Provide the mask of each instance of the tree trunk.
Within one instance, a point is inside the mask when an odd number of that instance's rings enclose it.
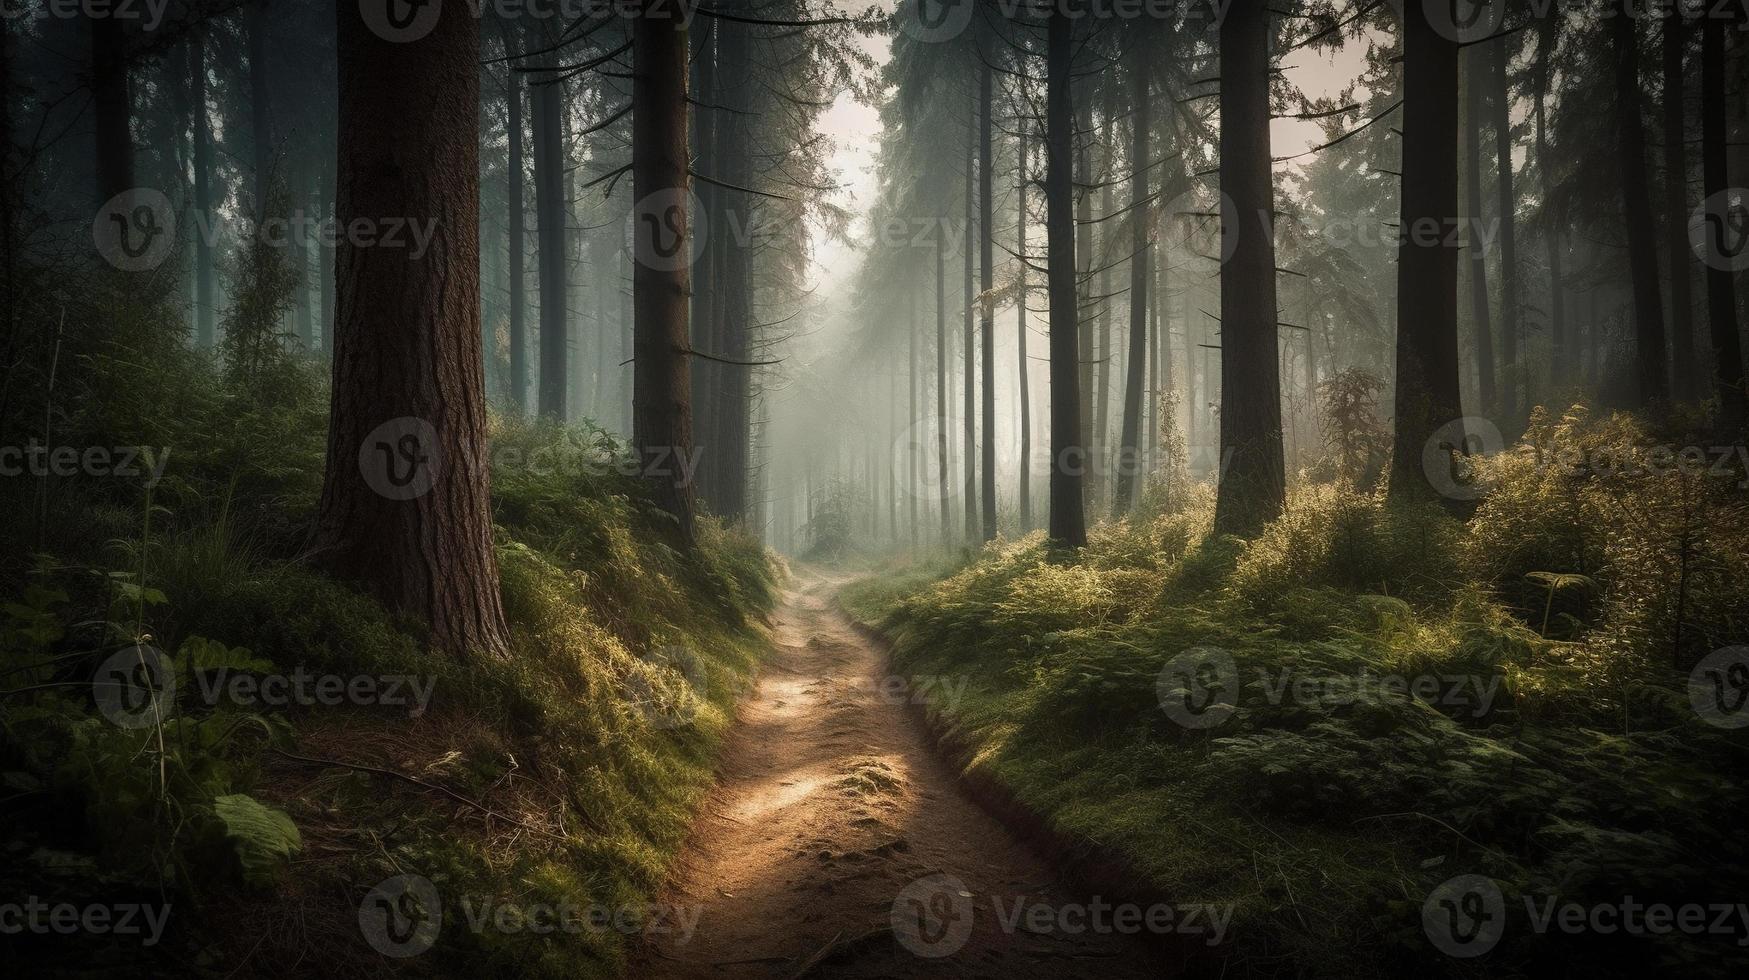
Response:
[[[1449,239],[1447,223],[1457,206],[1458,46],[1431,26],[1427,12],[1411,4],[1404,16],[1403,168],[1399,233],[1394,452],[1390,494],[1396,500],[1434,500],[1440,496],[1445,476],[1425,464],[1430,442],[1440,436],[1448,449],[1464,449],[1456,310],[1458,252]]]
[[[1018,293],[1017,365],[1018,369],[1020,453],[1018,463],[1018,486],[1021,535],[1030,532],[1033,528],[1030,467],[1032,440],[1028,346],[1029,257],[1027,250],[1029,141],[1023,130],[1018,142],[1017,210],[1016,252],[1021,257],[1017,265]]]
[[[319,315],[320,325],[316,350],[332,350],[335,320],[334,305],[334,251],[325,235],[317,247],[317,268]],[[324,154],[321,167],[321,183],[319,204],[320,218],[330,220],[334,215],[335,187],[336,180],[334,158],[329,154]]]
[[[944,546],[952,542],[952,518],[948,506],[952,483],[950,474],[947,354],[948,350],[946,280],[945,276],[946,254],[946,219],[937,231],[935,276],[936,280],[937,359],[937,417],[936,421],[939,493],[942,539]]]
[[[535,204],[537,225],[539,318],[539,382],[537,394],[537,411],[540,416],[563,423],[566,417],[568,334],[565,239],[566,211],[563,189],[564,160],[563,129],[564,84],[556,75],[538,80],[532,88],[534,98],[533,117]]]
[[[1275,259],[1273,237],[1273,189],[1270,150],[1269,61],[1270,15],[1262,5],[1234,5],[1221,31],[1220,186],[1232,201],[1235,222],[1223,228],[1223,254],[1232,254],[1221,270],[1222,364],[1221,448],[1224,467],[1217,498],[1216,527],[1219,532],[1250,536],[1281,513],[1285,492],[1280,395]]]
[[[634,356],[633,441],[659,507],[674,519],[677,540],[689,550],[694,543],[694,491],[680,462],[691,460],[691,390],[689,364],[689,176],[686,30],[672,12],[648,0],[633,27],[633,128],[634,266],[633,270]]]
[[[710,233],[693,271],[694,291],[692,298],[692,342],[695,350],[718,352],[724,349],[721,337],[722,280],[721,263],[725,235]],[[717,489],[723,445],[718,428],[720,412],[708,412],[695,421],[694,439],[701,457],[696,492],[710,510],[720,515],[725,511]],[[692,81],[697,100],[718,105],[726,104],[718,74],[717,34],[722,25],[706,18],[692,37]],[[722,177],[722,142],[717,110],[704,110],[691,116],[692,139],[700,160]],[[721,404],[720,375],[726,367],[703,359],[692,365],[693,404],[713,406]],[[720,230],[723,226],[720,200],[722,192],[701,181],[695,190],[706,230]]]
[[[1510,120],[1510,90],[1507,77],[1509,54],[1505,40],[1492,41],[1493,96],[1492,119],[1496,142],[1501,286],[1499,320],[1499,332],[1503,370],[1499,382],[1502,423],[1516,428],[1520,421],[1518,393],[1523,375],[1519,354],[1519,300],[1515,221],[1516,199],[1514,188]]]
[[[995,355],[994,346],[995,306],[991,297],[994,287],[994,243],[993,228],[994,194],[993,112],[995,107],[993,70],[985,57],[980,75],[979,163],[979,208],[980,230],[979,244],[981,303],[981,408],[982,416],[981,483],[982,541],[993,541],[997,535],[997,519],[995,413]]]
[[[433,648],[454,654],[507,655],[509,646],[493,545],[486,421],[478,317],[478,22],[459,4],[444,11],[430,34],[414,45],[388,42],[369,29],[354,7],[342,6],[338,17],[339,75],[339,222],[405,219],[427,222],[435,230],[426,253],[415,260],[400,250],[357,247],[343,240],[337,249],[338,304],[327,462],[314,542],[326,566],[342,577],[358,580],[392,611],[427,623]]]
[[[216,343],[216,325],[214,305],[214,260],[211,236],[208,232],[212,221],[212,205],[213,146],[207,92],[207,76],[205,46],[206,32],[204,26],[196,26],[191,35],[192,55],[191,103],[194,123],[193,140],[194,217],[197,227],[194,237],[195,257],[195,316],[197,345],[208,350]]]
[[[507,184],[509,292],[508,305],[509,378],[507,401],[510,412],[519,415],[526,413],[528,372],[526,331],[525,254],[526,245],[524,191],[525,170],[524,157],[524,128],[522,102],[523,75],[511,61],[507,74]],[[506,53],[515,44],[506,26]]]
[[[1684,399],[1697,391],[1691,289],[1691,256],[1688,233],[1690,210],[1687,199],[1688,163],[1686,153],[1686,126],[1684,96],[1684,58],[1689,32],[1678,7],[1668,12],[1662,32],[1662,58],[1663,80],[1662,100],[1665,177],[1664,187],[1665,247],[1668,270],[1670,324],[1674,392]]]
[[[918,389],[918,344],[919,322],[916,291],[910,295],[907,352],[908,385],[906,418],[913,420],[913,436],[907,440],[907,485],[910,490],[907,502],[911,549],[915,550],[919,544],[920,525],[919,508],[920,471],[921,467],[920,448],[915,437],[915,420],[921,418],[921,407]]]
[[[1076,197],[1075,224],[1077,267],[1077,323],[1079,359],[1080,433],[1077,439],[1085,454],[1093,444],[1095,377],[1095,320],[1092,309],[1092,289],[1095,254],[1091,188],[1071,187]],[[1075,174],[1080,183],[1089,184],[1095,183],[1092,150],[1093,116],[1090,99],[1084,93],[1076,104],[1077,124],[1070,140],[1075,141],[1076,167]],[[1083,470],[1083,495],[1090,495],[1092,477]],[[1087,467],[1092,460],[1082,459],[1082,467]]]
[[[1117,117],[1116,84],[1107,84],[1103,101],[1104,127],[1100,182],[1099,248],[1089,261],[1099,270],[1097,312],[1094,328],[1095,346],[1092,356],[1094,363],[1093,420],[1089,448],[1091,466],[1086,494],[1096,515],[1104,503],[1109,490],[1110,448],[1110,414],[1112,399],[1112,365],[1115,355],[1113,328],[1114,291],[1112,287],[1112,269],[1119,251],[1114,245],[1114,188],[1117,177]]]
[[[1655,233],[1649,194],[1643,121],[1641,117],[1638,60],[1637,17],[1619,16],[1611,18],[1615,66],[1615,110],[1619,144],[1620,178],[1634,307],[1636,352],[1640,403],[1643,407],[1668,398],[1666,347]]]
[[[112,15],[90,18],[96,175],[98,201],[103,202],[134,187],[134,152],[131,134],[131,99],[126,40],[121,21]]]
[[[1746,422],[1743,360],[1738,322],[1733,264],[1723,248],[1742,248],[1742,242],[1729,240],[1727,132],[1725,113],[1724,25],[1718,18],[1707,17],[1703,24],[1701,93],[1703,189],[1709,204],[1705,217],[1708,238],[1706,279],[1710,337],[1714,355],[1714,388],[1720,403],[1719,421],[1722,432],[1737,433]]]
[[[1081,413],[1079,325],[1080,320],[1073,196],[1072,21],[1059,6],[1049,16],[1047,49],[1047,235],[1050,314],[1051,449],[1049,537],[1058,548],[1079,548],[1086,544],[1083,479],[1086,464]]]
[[[732,524],[744,525],[748,519],[751,436],[751,368],[743,364],[750,359],[752,340],[753,268],[750,248],[739,236],[752,225],[755,200],[743,192],[713,189],[722,223],[714,237],[721,241],[717,257],[721,286],[718,329],[714,330],[722,349],[714,352],[737,364],[712,364],[718,401],[712,405],[715,418],[712,433],[720,442],[715,492],[721,516]],[[751,132],[746,116],[732,112],[721,115],[715,124],[724,182],[741,187],[751,186],[755,178]],[[748,27],[719,20],[720,56],[724,66],[744,66],[750,62]],[[734,101],[737,109],[747,109],[743,81],[725,86],[722,96]]]
[[[1464,239],[1470,285],[1472,317],[1475,334],[1478,392],[1483,411],[1494,411],[1499,405],[1486,257],[1478,232],[1483,228],[1484,216],[1481,144],[1483,131],[1484,95],[1480,68],[1486,54],[1484,50],[1473,47],[1462,55],[1461,82],[1464,98],[1465,191],[1468,226]]]
[[[266,23],[266,0],[253,0],[244,9],[248,48],[253,172],[253,215],[258,222],[266,218],[271,199],[273,170],[273,135],[267,52],[269,41]]]
[[[1550,308],[1551,380],[1558,389],[1567,379],[1569,348],[1565,308],[1565,289],[1562,268],[1562,245],[1561,220],[1547,221],[1544,239],[1550,278]],[[1542,197],[1546,209],[1552,196],[1554,160],[1547,141],[1546,97],[1551,73],[1550,63],[1556,39],[1557,18],[1547,17],[1539,23],[1535,92],[1536,150]]]
[[[1129,352],[1113,514],[1114,520],[1127,516],[1133,505],[1141,464],[1137,449],[1140,443],[1143,387],[1148,378],[1148,319],[1150,308],[1149,281],[1152,268],[1152,254],[1150,244],[1150,189],[1149,148],[1151,119],[1145,47],[1138,42],[1131,51],[1132,117],[1130,163],[1132,174],[1131,217],[1133,233],[1131,242],[1129,316]]]
[[[964,269],[963,282],[963,393],[962,432],[963,436],[964,536],[969,543],[980,524],[977,479],[978,466],[976,440],[977,412],[975,330],[975,275],[973,237],[977,230],[977,206],[973,170],[976,160],[973,154],[967,154],[965,176],[965,240],[962,248]],[[977,131],[976,108],[974,108],[973,131]]]

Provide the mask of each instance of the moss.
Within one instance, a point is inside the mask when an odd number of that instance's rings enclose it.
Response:
[[[1529,565],[1566,553],[1568,493],[1611,493],[1626,512],[1675,519],[1657,500],[1662,485],[1560,488],[1543,472],[1499,462],[1492,495],[1466,523],[1437,510],[1395,510],[1381,497],[1315,485],[1296,487],[1285,516],[1251,540],[1208,537],[1206,515],[1181,510],[1107,526],[1073,565],[1050,561],[1035,539],[988,551],[971,565],[861,583],[845,590],[845,608],[893,638],[898,667],[914,677],[965,680],[962,697],[930,707],[970,749],[971,764],[1069,837],[1116,851],[1153,886],[1182,902],[1234,902],[1231,947],[1210,971],[1387,977],[1415,963],[1421,972],[1467,976],[1472,964],[1433,955],[1421,928],[1421,904],[1435,886],[1460,872],[1494,876],[1515,908],[1529,898],[1717,900],[1749,887],[1742,861],[1727,870],[1706,855],[1740,851],[1730,832],[1744,804],[1744,735],[1710,728],[1682,711],[1685,675],[1660,669],[1623,642],[1623,621],[1638,623],[1668,601],[1670,581],[1623,566],[1611,576],[1608,545],[1597,546],[1598,618],[1572,638],[1540,634],[1542,604],[1529,611],[1498,587]],[[1724,976],[1736,951],[1729,936],[1674,945],[1648,937],[1621,943],[1576,943],[1517,929],[1485,961],[1489,973],[1672,968]],[[1232,713],[1208,727],[1180,725],[1164,708],[1178,688],[1162,686],[1171,664],[1200,649],[1228,659]],[[1710,583],[1688,612],[1699,622],[1722,622],[1749,601],[1737,585]],[[1713,519],[1737,505],[1725,490],[1710,490]],[[1591,510],[1599,541],[1618,533]]]

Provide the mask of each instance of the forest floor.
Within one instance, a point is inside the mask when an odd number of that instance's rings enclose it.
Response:
[[[973,802],[934,749],[886,661],[836,606],[835,591],[849,579],[803,567],[797,570],[775,619],[774,648],[725,745],[718,778],[681,853],[665,902],[698,918],[695,933],[662,937],[635,953],[630,975],[644,977],[1039,977],[1090,974],[1114,978],[1162,975],[1150,949],[1123,935],[1043,928],[1017,910],[1075,905],[1054,871]]]

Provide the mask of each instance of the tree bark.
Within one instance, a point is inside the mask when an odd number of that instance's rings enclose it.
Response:
[[[1741,247],[1743,243],[1729,241],[1728,214],[1722,210],[1730,183],[1727,153],[1728,134],[1725,116],[1724,22],[1710,16],[1703,21],[1701,94],[1703,188],[1709,202],[1720,202],[1705,218],[1708,232],[1718,246]],[[1714,354],[1714,389],[1720,402],[1719,421],[1722,432],[1737,433],[1746,422],[1744,368],[1738,322],[1734,270],[1715,249],[1706,273],[1710,339]]]
[[[720,244],[717,267],[721,283],[719,323],[715,331],[722,349],[715,352],[736,364],[712,364],[718,401],[711,406],[716,417],[712,431],[720,443],[715,494],[720,516],[732,524],[744,525],[749,517],[749,479],[751,464],[751,368],[741,363],[751,360],[752,340],[753,268],[750,246],[739,237],[752,226],[755,201],[744,192],[712,189],[723,223],[712,232]],[[746,116],[731,111],[719,118],[715,124],[724,182],[743,188],[755,182],[752,136]],[[718,20],[722,64],[729,67],[750,64],[747,26]],[[744,80],[729,81],[725,76],[721,97],[741,111],[749,109]]]
[[[1221,271],[1222,360],[1221,443],[1224,468],[1217,498],[1215,527],[1220,532],[1250,536],[1281,513],[1285,498],[1273,218],[1273,188],[1270,149],[1269,61],[1270,15],[1263,5],[1235,4],[1221,30],[1220,185],[1234,206],[1231,224],[1223,220],[1223,253],[1232,253]]]
[[[1503,370],[1499,379],[1500,409],[1503,422],[1515,428],[1520,422],[1518,391],[1523,382],[1519,353],[1519,289],[1515,223],[1516,197],[1514,188],[1510,110],[1510,91],[1507,74],[1509,54],[1505,38],[1491,42],[1491,59],[1493,74],[1492,124],[1495,134],[1501,282],[1499,326]]]
[[[1033,527],[1030,467],[1032,448],[1032,435],[1028,348],[1029,257],[1027,250],[1027,227],[1029,219],[1027,199],[1030,152],[1028,139],[1023,132],[1018,141],[1018,173],[1016,182],[1017,212],[1016,251],[1020,257],[1017,267],[1018,291],[1017,365],[1018,369],[1020,454],[1018,462],[1018,485],[1021,534],[1029,533]]]
[[[1662,105],[1665,178],[1664,185],[1665,248],[1668,270],[1670,326],[1674,391],[1681,397],[1689,396],[1696,390],[1696,375],[1691,284],[1691,255],[1688,237],[1689,206],[1687,199],[1688,162],[1686,152],[1686,119],[1684,99],[1684,58],[1688,40],[1688,28],[1677,7],[1667,12],[1662,33],[1662,64],[1663,74]]]
[[[945,547],[953,540],[952,519],[948,504],[952,482],[950,473],[947,358],[948,348],[946,279],[946,219],[937,231],[935,260],[937,340],[936,346],[937,374],[936,394],[937,398],[936,422],[939,490],[938,499],[940,509],[942,540]]]
[[[1112,400],[1112,366],[1116,350],[1113,333],[1114,291],[1112,287],[1112,271],[1119,249],[1115,247],[1114,188],[1117,177],[1117,105],[1115,84],[1107,84],[1103,101],[1104,126],[1101,170],[1099,247],[1089,261],[1099,269],[1097,311],[1093,328],[1095,341],[1092,356],[1094,362],[1093,419],[1088,448],[1091,462],[1086,493],[1095,514],[1103,506],[1110,488],[1110,415]]]
[[[1093,442],[1095,379],[1095,320],[1092,309],[1093,264],[1095,259],[1092,188],[1071,188],[1075,196],[1075,226],[1077,267],[1077,322],[1079,359],[1080,428],[1079,443],[1085,453],[1089,453]],[[1075,172],[1080,182],[1089,185],[1095,182],[1092,149],[1093,116],[1090,99],[1084,92],[1075,104],[1077,123],[1071,137],[1075,144]],[[1083,473],[1083,495],[1087,496],[1092,489],[1092,477]],[[1085,468],[1092,461],[1085,458],[1082,463]]]
[[[205,350],[216,343],[216,324],[214,304],[214,259],[211,235],[206,232],[212,220],[212,200],[213,148],[207,91],[207,74],[205,49],[206,31],[205,26],[196,26],[191,35],[192,54],[191,105],[193,116],[193,144],[194,216],[197,226],[194,237],[195,257],[195,317],[197,345]]]
[[[564,159],[563,132],[564,86],[556,74],[538,80],[532,87],[534,98],[533,124],[535,201],[537,227],[539,318],[539,382],[537,392],[537,412],[542,417],[562,422],[566,419],[568,338],[566,250],[565,246],[567,217],[563,189]]]
[[[1546,257],[1549,268],[1551,368],[1551,380],[1558,388],[1568,377],[1569,338],[1565,312],[1565,289],[1562,268],[1562,245],[1561,220],[1549,220],[1544,235]],[[1546,99],[1551,73],[1550,63],[1556,40],[1557,18],[1547,16],[1539,24],[1534,106],[1538,170],[1544,207],[1552,196],[1554,179],[1552,173],[1554,162],[1547,139]]]
[[[912,291],[909,302],[909,317],[907,337],[907,358],[908,380],[906,417],[912,420],[921,419],[921,407],[918,389],[918,337],[920,329],[916,291]],[[915,437],[907,439],[906,457],[908,494],[907,506],[911,548],[915,550],[919,544],[920,527],[919,506],[920,471],[921,467],[920,448]]]
[[[1050,312],[1051,452],[1049,537],[1057,547],[1077,549],[1086,545],[1083,480],[1086,463],[1080,382],[1082,367],[1079,346],[1080,299],[1078,285],[1073,193],[1072,21],[1059,5],[1049,15],[1047,49],[1047,235]]]
[[[1141,467],[1138,451],[1141,435],[1142,396],[1148,373],[1148,320],[1150,309],[1149,281],[1152,269],[1150,206],[1149,146],[1151,122],[1145,46],[1136,42],[1131,53],[1132,116],[1130,162],[1132,172],[1131,217],[1133,233],[1131,240],[1128,357],[1113,517],[1121,520],[1132,508]]]
[[[634,266],[633,270],[634,356],[633,441],[657,505],[673,519],[677,542],[690,551],[695,540],[693,488],[679,462],[691,458],[689,327],[690,275],[687,259],[690,230],[686,29],[670,7],[647,0],[633,27],[633,128]]]
[[[1478,395],[1484,411],[1494,411],[1499,405],[1495,354],[1486,258],[1479,233],[1485,220],[1481,148],[1483,136],[1484,96],[1480,67],[1486,55],[1486,50],[1473,47],[1462,55],[1461,76],[1465,117],[1464,128],[1465,173],[1464,178],[1468,227],[1464,236],[1465,250],[1470,282],[1472,320],[1475,333]]]
[[[525,178],[523,109],[522,104],[523,73],[511,61],[507,73],[507,229],[509,294],[508,303],[509,378],[507,400],[510,412],[520,416],[527,411],[528,354],[526,333],[525,252],[526,247],[524,185]],[[508,55],[516,43],[506,25],[505,42]]]
[[[1423,462],[1429,444],[1439,434],[1450,449],[1464,449],[1456,309],[1458,251],[1450,241],[1448,222],[1457,205],[1458,45],[1435,30],[1419,5],[1408,5],[1404,18],[1403,170],[1399,232],[1395,412],[1395,442],[1390,493],[1395,500],[1434,500],[1441,490]]]
[[[962,414],[964,498],[964,534],[968,543],[980,525],[978,492],[976,360],[975,339],[975,258],[972,238],[978,232],[976,190],[973,169],[976,163],[975,149],[966,156],[964,200],[966,237],[962,248],[964,269],[963,282],[963,409]],[[974,106],[973,132],[977,131],[977,110]]]
[[[979,247],[981,303],[981,410],[982,416],[981,481],[982,541],[993,541],[997,535],[996,449],[995,430],[995,355],[994,344],[995,310],[991,295],[994,288],[994,168],[993,113],[995,107],[993,69],[985,56],[980,76],[979,164],[979,208],[980,230]]]
[[[493,544],[485,410],[478,316],[478,23],[461,4],[446,8],[430,34],[416,43],[396,44],[374,34],[354,6],[342,5],[339,12],[339,223],[403,218],[428,222],[434,232],[425,254],[339,243],[337,267],[338,303],[327,463],[315,534],[315,549],[332,572],[360,582],[392,611],[427,623],[433,648],[452,654],[506,655],[509,647]]]
[[[1615,110],[1619,144],[1620,178],[1633,295],[1639,402],[1643,407],[1668,398],[1666,342],[1659,279],[1655,229],[1649,195],[1644,128],[1640,110],[1637,17],[1617,16],[1611,19],[1615,68]]]
[[[117,17],[90,17],[96,176],[98,201],[103,202],[134,187],[134,152],[131,134],[131,99],[126,40],[121,22]]]
[[[722,287],[721,256],[725,235],[711,233],[694,268],[691,329],[694,349],[706,351],[722,351],[721,328]],[[722,25],[705,18],[692,36],[692,85],[698,101],[719,106],[726,103],[718,73],[717,33]],[[696,486],[699,498],[716,514],[725,512],[717,489],[723,446],[718,430],[719,412],[709,412],[695,421],[694,439],[701,457]],[[705,109],[692,115],[692,140],[701,161],[720,172],[723,151],[717,110]],[[721,404],[720,383],[725,366],[704,359],[692,365],[693,404],[714,406]],[[705,229],[722,229],[721,191],[702,181],[695,189]]]
[[[244,7],[248,49],[253,173],[253,215],[258,222],[266,218],[272,192],[274,137],[272,127],[271,101],[267,63],[268,35],[266,24],[266,0],[254,0]]]

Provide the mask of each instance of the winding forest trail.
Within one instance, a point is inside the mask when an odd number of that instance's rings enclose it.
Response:
[[[1128,936],[1037,926],[1015,910],[1042,906],[1056,910],[1083,898],[1065,893],[1054,872],[967,797],[886,675],[886,658],[861,636],[832,600],[843,580],[802,568],[777,615],[774,649],[726,744],[718,779],[683,849],[665,903],[698,917],[695,934],[656,936],[634,954],[631,977],[709,977],[1160,977],[1166,973],[1148,949]]]

